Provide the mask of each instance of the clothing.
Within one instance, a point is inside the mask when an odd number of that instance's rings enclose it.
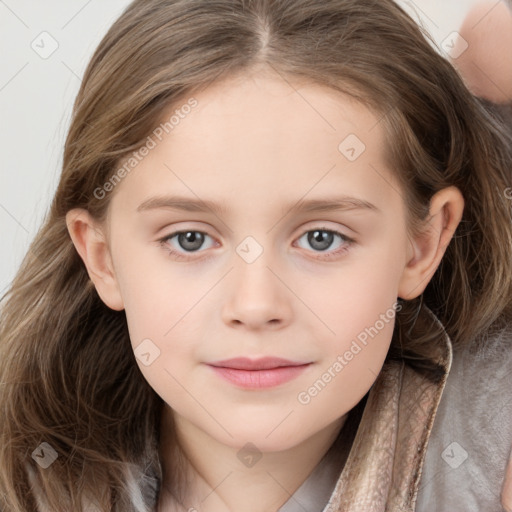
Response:
[[[327,504],[348,457],[359,423],[364,404],[362,400],[350,413],[336,439],[327,452],[308,477],[289,499],[277,512],[321,512]]]
[[[450,340],[443,328],[433,359],[440,363],[444,373],[437,384],[432,384],[410,367],[394,361],[386,363],[371,389],[347,462],[341,467],[328,453],[309,477],[278,512],[375,512],[379,511],[452,512],[501,512],[500,495],[512,439],[512,325],[487,339],[483,350],[460,349],[453,351]],[[432,312],[424,306],[423,315],[429,316],[432,322],[442,327]],[[325,481],[318,482],[323,474]]]
[[[315,512],[321,512],[326,505],[336,484],[341,468],[339,462],[332,456],[323,458],[314,470],[304,482],[277,512],[296,512],[300,511]]]
[[[487,339],[484,349],[475,352],[467,349],[455,351],[452,368],[438,410],[427,452],[419,490],[416,512],[501,512],[500,495],[512,442],[512,327],[510,326]]]

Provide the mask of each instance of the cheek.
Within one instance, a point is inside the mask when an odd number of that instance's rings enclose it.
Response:
[[[400,272],[400,260],[392,250],[386,248],[381,251],[368,252],[360,257],[350,268],[350,272],[345,270],[325,281],[322,294],[319,288],[313,287],[307,295],[309,303],[315,305],[325,326],[319,325],[319,331],[324,333],[316,339],[317,348],[323,357],[316,373],[310,377],[297,396],[297,401],[304,410],[311,414],[315,411],[324,411],[333,420],[353,408],[367,392],[375,381],[381,369],[388,352],[393,333],[396,313],[397,285]]]
[[[151,265],[147,264],[148,258],[139,257],[134,248],[129,259],[121,259],[121,263],[117,266],[119,283],[124,302],[129,334],[136,361],[143,376],[154,390],[166,401],[174,404],[174,398],[179,402],[184,393],[180,383],[184,384],[192,370],[191,364],[198,359],[197,351],[200,347],[201,333],[197,333],[199,317],[204,305],[201,300],[212,286],[208,278],[199,278],[175,264],[172,273],[165,256],[154,258]]]
[[[319,322],[319,332],[323,334],[323,339],[342,340],[349,340],[355,337],[366,328],[373,326],[395,303],[397,299],[398,286],[403,268],[403,257],[384,245],[381,249],[373,248],[360,252],[348,263],[340,266],[338,270],[309,281],[304,280],[302,289],[298,290],[297,294],[302,297],[306,297],[308,306],[322,322]],[[390,336],[386,325],[382,328],[384,336]]]
[[[329,343],[329,337],[324,337],[322,348],[323,358],[315,374],[310,377],[297,394],[297,402],[304,412],[315,416],[320,414],[328,421],[333,421],[353,408],[368,391],[378,377],[388,352],[393,333],[396,313],[396,302],[387,301],[380,297],[368,310],[368,303],[360,304],[361,310],[356,309],[357,304],[353,303],[350,309],[339,315],[339,320],[335,326],[336,334]]]
[[[187,316],[198,306],[201,299],[215,283],[213,276],[198,276],[193,269],[167,259],[165,249],[157,247],[146,248],[142,250],[134,244],[130,247],[128,243],[119,253],[116,266],[116,273],[124,303],[128,326],[134,346],[146,337],[165,341],[187,324]],[[129,254],[129,258],[122,255]]]

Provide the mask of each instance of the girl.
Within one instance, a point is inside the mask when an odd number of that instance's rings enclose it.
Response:
[[[452,348],[476,345],[511,325],[511,225],[508,175],[511,140],[462,83],[454,69],[432,49],[414,22],[393,1],[347,0],[135,0],[102,40],[86,71],[76,102],[64,153],[63,172],[49,214],[3,301],[0,334],[1,429],[0,440],[0,487],[4,511],[307,511],[414,510],[430,432],[452,361]]]

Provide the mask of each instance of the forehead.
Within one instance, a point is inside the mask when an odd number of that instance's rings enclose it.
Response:
[[[175,103],[161,115],[162,126],[174,115],[179,121],[158,141],[153,135],[155,145],[118,188],[127,190],[132,199],[140,202],[157,193],[170,192],[234,202],[238,201],[247,209],[253,202],[263,207],[261,200],[290,202],[308,194],[331,194],[335,189],[341,193],[352,192],[361,195],[368,195],[381,202],[390,194],[396,194],[398,187],[384,157],[386,152],[383,126],[378,115],[350,97],[327,87],[302,81],[292,81],[277,74],[268,73],[238,75],[214,84]],[[194,107],[180,110],[192,97],[196,103]]]
[[[380,145],[383,133],[377,127],[381,118],[350,96],[322,85],[300,78],[285,77],[271,70],[266,70],[260,75],[255,72],[248,74],[239,74],[215,83],[193,95],[199,104],[186,117],[189,121],[180,124],[179,134],[182,138],[201,137],[204,143],[220,143],[215,134],[222,136],[221,130],[237,131],[237,140],[243,142],[246,134],[259,135],[259,139],[253,138],[250,146],[265,142],[272,147],[278,147],[280,142],[299,142],[305,138],[312,144],[323,138],[326,145],[334,143],[336,149],[338,140],[349,132],[354,133],[369,143]],[[168,111],[162,118],[163,122],[170,117]],[[188,99],[184,97],[180,103],[184,103]],[[177,106],[173,105],[171,112]]]

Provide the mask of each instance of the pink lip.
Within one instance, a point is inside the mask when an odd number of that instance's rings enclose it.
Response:
[[[209,364],[212,366],[236,369],[241,370],[262,370],[273,369],[279,367],[301,366],[307,363],[293,361],[281,358],[273,357],[264,357],[256,359],[251,359],[243,357],[239,357],[226,360],[217,361]]]
[[[249,389],[267,388],[276,386],[294,379],[312,363],[308,363],[296,362],[280,358],[268,357],[253,360],[246,358],[237,358],[209,363],[209,366],[220,376],[238,386]]]

